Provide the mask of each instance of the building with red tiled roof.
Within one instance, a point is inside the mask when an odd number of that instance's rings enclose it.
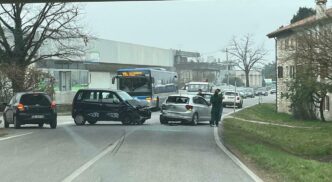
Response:
[[[288,93],[288,88],[287,83],[294,77],[295,69],[295,65],[294,61],[290,59],[290,54],[295,50],[293,49],[297,46],[296,35],[307,30],[311,28],[323,27],[330,26],[332,29],[332,8],[328,9],[326,6],[327,0],[316,0],[316,15],[314,15],[286,26],[283,26],[267,35],[270,38],[275,38],[276,47],[277,77],[277,111],[279,112],[288,113],[292,112],[290,107],[291,103],[290,100],[283,97],[284,93]],[[330,92],[324,101],[329,105],[325,105],[325,112],[324,114],[327,120],[332,120],[332,112],[330,109],[330,103],[332,103],[332,95]]]

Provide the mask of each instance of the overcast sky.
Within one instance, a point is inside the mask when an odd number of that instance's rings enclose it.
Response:
[[[315,0],[187,0],[185,1],[140,2],[114,2],[88,3],[84,5],[85,12],[84,17],[88,28],[93,35],[101,38],[127,42],[163,48],[179,49],[189,51],[197,51],[201,53],[205,56],[215,56],[224,59],[224,54],[219,51],[226,48],[233,36],[241,36],[248,33],[253,34],[257,44],[264,44],[266,48],[271,52],[267,59],[274,60],[274,41],[266,37],[267,34],[275,30],[282,25],[287,25],[300,6],[311,7],[315,7]],[[330,8],[332,1],[327,3]]]

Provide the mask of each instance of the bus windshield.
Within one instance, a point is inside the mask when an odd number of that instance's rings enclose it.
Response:
[[[151,83],[149,78],[147,77],[127,77],[119,79],[120,83],[119,85],[120,89],[121,90],[130,93],[145,93],[149,92],[150,93],[152,89],[151,88]]]

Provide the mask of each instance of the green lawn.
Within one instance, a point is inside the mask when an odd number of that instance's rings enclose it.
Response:
[[[255,124],[246,122],[232,118],[225,119],[223,135],[225,144],[238,151],[247,159],[254,162],[263,173],[271,174],[276,177],[275,181],[332,181],[332,124],[328,123],[322,123],[318,121],[301,121],[295,120],[290,116],[286,114],[277,114],[274,110],[274,105],[268,104],[263,104],[242,111],[233,115],[243,119],[286,124],[297,126],[312,126],[313,128],[304,129],[296,128],[289,128],[277,126]]]

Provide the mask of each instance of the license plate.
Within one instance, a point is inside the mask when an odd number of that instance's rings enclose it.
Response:
[[[45,117],[42,115],[34,115],[33,114],[32,119],[43,119]]]

